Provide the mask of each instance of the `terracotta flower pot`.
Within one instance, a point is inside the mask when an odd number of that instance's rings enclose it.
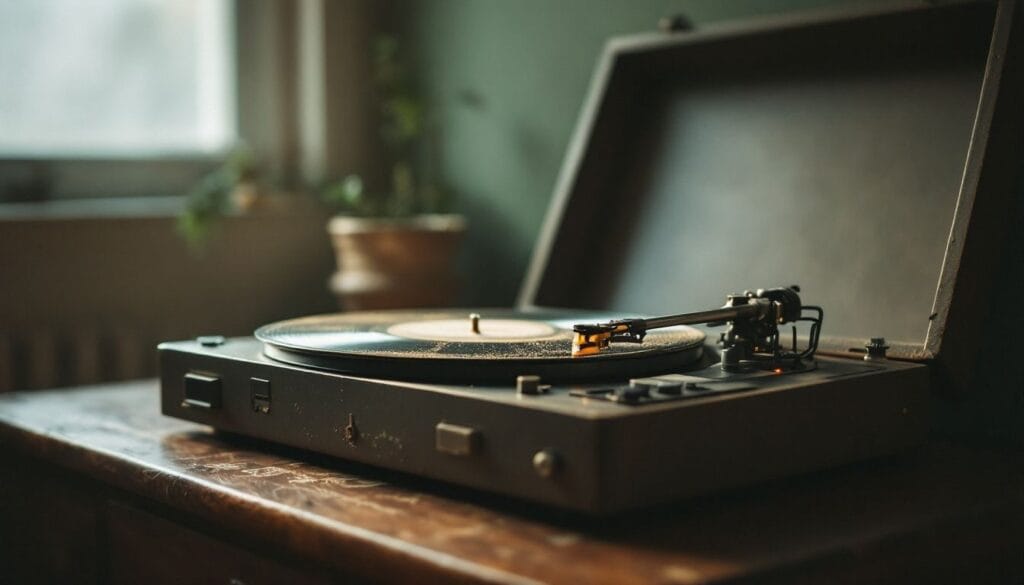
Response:
[[[330,288],[338,297],[343,310],[374,310],[378,309],[438,307],[449,306],[454,302],[458,288],[458,279],[453,265],[465,228],[465,219],[459,215],[421,215],[408,218],[390,219],[336,216],[327,224],[336,254],[338,270],[330,279]]]

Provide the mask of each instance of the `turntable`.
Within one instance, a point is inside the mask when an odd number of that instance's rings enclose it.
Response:
[[[998,209],[1011,197],[1020,129],[1021,82],[1013,2],[970,2],[808,17],[782,28],[773,20],[685,33],[663,33],[611,41],[601,59],[516,308],[328,314],[268,324],[246,338],[210,337],[160,344],[162,412],[219,429],[399,471],[586,513],[604,514],[909,449],[926,435],[929,387],[962,393],[968,384],[993,266],[985,262],[1005,226]]]

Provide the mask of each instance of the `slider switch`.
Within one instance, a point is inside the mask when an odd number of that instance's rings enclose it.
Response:
[[[219,409],[222,403],[221,392],[221,379],[211,375],[189,372],[184,375],[184,399],[181,406],[189,408]]]

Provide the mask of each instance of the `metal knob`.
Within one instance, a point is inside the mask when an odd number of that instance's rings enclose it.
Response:
[[[879,337],[877,338],[871,338],[869,342],[865,345],[866,353],[864,357],[864,361],[876,361],[886,359],[886,353],[890,346],[886,344],[885,338]]]
[[[557,452],[551,449],[544,449],[537,452],[533,457],[532,463],[535,471],[540,477],[547,479],[554,477],[559,471],[561,467],[561,457]]]

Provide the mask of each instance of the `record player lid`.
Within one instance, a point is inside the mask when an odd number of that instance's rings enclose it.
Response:
[[[783,18],[689,32],[647,35],[610,41],[598,66],[520,297],[521,306],[577,307],[662,314],[721,306],[724,294],[764,286],[801,284],[805,301],[826,307],[822,348],[842,352],[881,335],[894,342],[891,356],[926,360],[951,351],[951,335],[965,348],[988,299],[982,292],[993,267],[984,257],[998,242],[1000,205],[1011,197],[1018,158],[1011,156],[1020,135],[1020,68],[1014,42],[1020,20],[1012,3],[968,2]]]

